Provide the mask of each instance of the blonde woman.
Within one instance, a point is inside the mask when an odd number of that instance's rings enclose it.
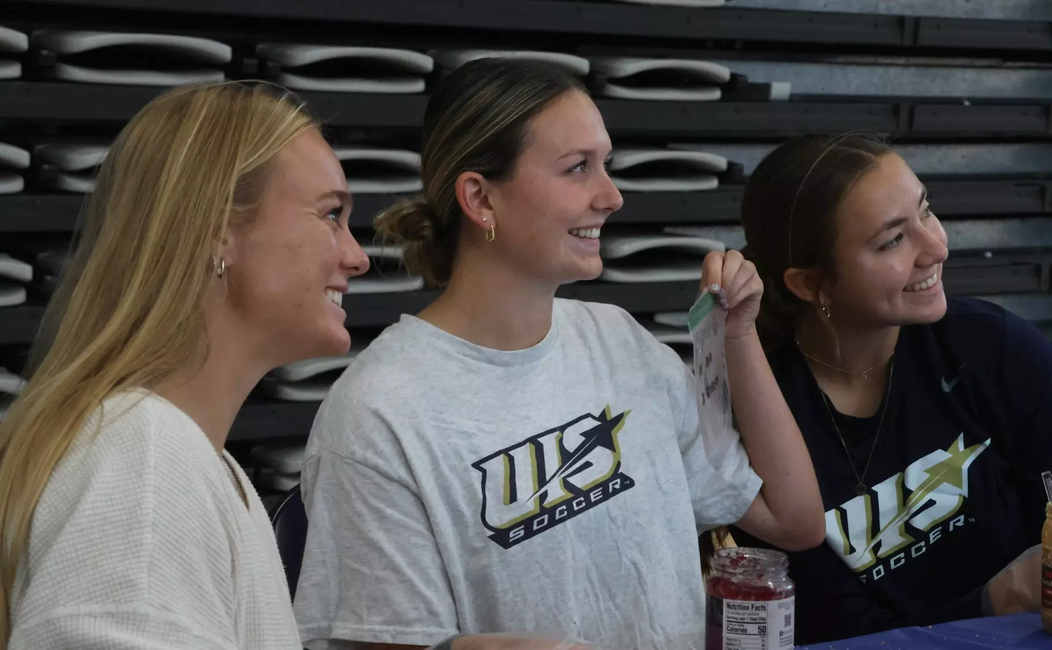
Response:
[[[349,277],[365,272],[369,261],[347,229],[350,201],[342,168],[312,120],[294,99],[265,85],[225,84],[172,90],[151,102],[122,130],[106,159],[87,207],[80,246],[45,322],[46,349],[32,378],[0,428],[0,585],[0,648],[132,648],[263,649],[300,647],[278,553],[264,509],[241,469],[222,449],[233,419],[253,386],[270,368],[299,359],[344,353],[350,345],[340,301]]]

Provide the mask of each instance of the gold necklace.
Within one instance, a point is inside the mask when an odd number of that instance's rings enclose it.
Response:
[[[844,374],[861,374],[863,378],[868,380],[868,373],[875,369],[887,365],[892,358],[880,362],[864,370],[846,370],[826,363],[810,355],[803,351],[797,339],[795,342],[800,353],[808,359],[825,367]]]
[[[875,437],[864,469],[860,477],[855,467],[845,440],[840,431],[835,419],[829,398],[819,385],[819,390],[838,437],[841,442],[850,465],[857,480],[855,491],[856,495],[863,496],[869,491],[865,481],[882,428],[883,421],[890,399],[890,390],[892,382],[894,365],[893,363],[894,355],[890,359],[889,376],[883,399],[883,406]]]

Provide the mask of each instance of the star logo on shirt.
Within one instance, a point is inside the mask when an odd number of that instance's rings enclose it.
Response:
[[[895,528],[902,524],[924,505],[935,491],[945,485],[951,486],[963,495],[967,496],[966,468],[989,446],[989,441],[984,442],[965,448],[962,435],[955,440],[946,451],[949,456],[931,466],[927,471],[927,478],[913,490],[904,507],[899,514],[880,530],[865,550],[869,551],[888,530]]]

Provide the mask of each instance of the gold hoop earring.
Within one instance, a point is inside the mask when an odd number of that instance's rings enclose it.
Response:
[[[493,242],[496,236],[495,229],[495,225],[490,225],[490,227],[486,234],[486,242]]]
[[[212,268],[217,277],[222,278],[225,276],[225,259],[214,254],[211,256]]]

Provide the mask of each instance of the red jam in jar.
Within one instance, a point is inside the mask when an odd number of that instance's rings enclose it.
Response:
[[[788,576],[788,559],[785,553],[773,550],[735,547],[718,550],[712,562],[712,569],[706,580],[707,603],[706,608],[706,650],[782,650],[794,648],[795,586]]]

